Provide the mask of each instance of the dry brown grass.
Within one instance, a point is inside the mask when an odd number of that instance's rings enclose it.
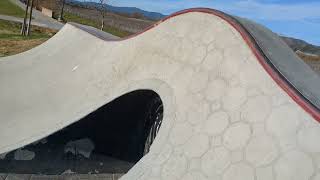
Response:
[[[34,39],[16,40],[0,40],[0,57],[4,56],[8,56],[20,53],[31,49],[41,44],[47,40],[46,38],[42,38],[38,39]]]
[[[320,56],[306,54],[298,51],[295,53],[307,64],[315,71],[319,73],[320,73]]]
[[[1,20],[0,21],[0,57],[12,55],[20,53],[26,51],[35,47],[39,45],[44,42],[55,34],[58,31],[45,28],[38,27],[36,26],[32,26],[31,33],[31,35],[27,37],[21,36],[20,33],[21,24],[18,23]]]
[[[319,61],[320,63],[320,56],[313,55],[309,55],[301,52],[296,52],[296,53],[299,57],[305,61]]]

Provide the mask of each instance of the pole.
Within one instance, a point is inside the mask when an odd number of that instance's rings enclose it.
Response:
[[[25,15],[24,18],[23,23],[21,29],[21,35],[25,35],[26,26],[27,16],[28,16],[29,2],[31,0],[27,0],[26,3]]]
[[[27,36],[29,36],[31,27],[31,23],[33,10],[34,0],[31,0],[31,7],[29,17],[29,21],[27,29]]]

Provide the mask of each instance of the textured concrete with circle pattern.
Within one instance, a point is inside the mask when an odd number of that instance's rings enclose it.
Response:
[[[241,33],[225,19],[213,13],[202,12],[194,10],[171,17],[144,33],[122,41],[105,41],[70,24],[65,25],[61,31],[46,43],[27,52],[14,56],[0,59],[0,120],[1,124],[0,139],[0,154],[10,151],[40,139],[74,122],[98,108],[123,94],[139,89],[150,89],[159,94],[164,104],[163,124],[149,154],[142,158],[121,180],[269,180],[320,180],[320,126],[315,115],[310,113],[306,107],[302,107],[281,88],[270,74],[260,63],[256,53]]]

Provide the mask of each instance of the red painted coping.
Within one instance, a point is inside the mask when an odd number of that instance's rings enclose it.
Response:
[[[267,63],[267,60],[263,53],[259,48],[257,44],[251,35],[247,31],[243,26],[230,16],[220,11],[207,8],[191,8],[193,9],[188,9],[177,12],[159,21],[153,25],[140,32],[124,38],[117,40],[110,40],[113,41],[122,41],[130,39],[135,37],[145,32],[174,17],[184,14],[194,12],[199,12],[213,15],[219,17],[224,20],[239,32],[244,40],[250,48],[259,62],[265,70],[277,84],[279,86],[301,107],[317,121],[320,122],[320,111],[315,107],[303,98],[301,97],[302,95],[286,81],[284,77],[277,71]]]

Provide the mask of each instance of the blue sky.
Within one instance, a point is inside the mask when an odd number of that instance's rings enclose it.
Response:
[[[320,46],[320,0],[111,0],[111,4],[117,6],[137,7],[145,10],[163,13],[167,15],[180,10],[195,7],[207,7],[220,10],[235,15],[251,19],[268,27],[276,33],[292,37],[302,39],[313,44]]]

